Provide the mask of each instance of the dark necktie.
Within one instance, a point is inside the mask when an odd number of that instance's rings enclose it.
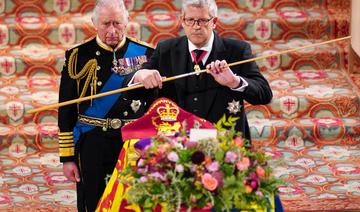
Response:
[[[206,51],[198,49],[193,50],[194,53],[193,56],[194,61],[196,64],[203,65],[202,60],[206,53]]]

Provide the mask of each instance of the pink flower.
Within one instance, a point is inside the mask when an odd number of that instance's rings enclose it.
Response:
[[[197,199],[194,195],[191,195],[191,201],[192,203],[196,203]]]
[[[265,171],[261,166],[257,166],[256,168],[256,172],[259,177],[264,177],[265,175]]]
[[[205,174],[201,177],[201,179],[202,183],[206,189],[212,191],[216,189],[218,185],[218,182],[211,174],[207,173]]]
[[[206,165],[207,170],[211,172],[213,172],[218,171],[219,167],[219,163],[216,161],[212,162],[211,163]]]
[[[250,183],[251,188],[254,190],[256,190],[258,187],[258,182],[255,180],[251,180]]]
[[[257,195],[261,197],[265,196],[264,195],[261,191],[257,191],[255,192],[256,194]]]
[[[223,180],[224,176],[223,172],[219,171],[215,171],[217,172],[213,172],[211,175],[218,181],[218,186],[222,187],[224,185]]]
[[[150,174],[150,176],[155,178],[155,180],[158,179],[163,181],[166,180],[165,176],[158,172],[153,172],[155,173]]]
[[[147,176],[143,176],[141,177],[140,178],[140,182],[145,182],[149,179],[148,178]]]
[[[237,137],[233,140],[235,144],[236,145],[240,147],[243,147],[244,145],[244,141],[242,137]]]
[[[238,161],[236,164],[238,170],[241,171],[247,170],[250,165],[250,159],[248,157],[244,157],[244,158],[241,159],[243,160]]]
[[[230,151],[229,151],[227,152],[226,153],[225,158],[225,162],[230,163],[234,163],[236,161],[237,157],[237,156],[234,152]]]
[[[177,162],[179,159],[179,157],[176,152],[173,151],[169,153],[167,157],[168,159],[169,160],[173,162]]]
[[[185,143],[184,144],[186,148],[194,148],[199,144],[197,142],[185,141]]]

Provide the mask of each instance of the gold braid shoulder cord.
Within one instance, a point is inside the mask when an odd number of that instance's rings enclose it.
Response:
[[[91,95],[92,95],[96,94],[97,74],[97,61],[98,60],[94,59],[89,60],[81,70],[78,74],[77,72],[77,68],[78,48],[77,48],[72,51],[72,52],[69,58],[68,68],[68,72],[71,79],[73,79],[77,81],[77,91],[79,95],[80,84],[80,80],[87,76],[84,86],[79,97],[81,98],[81,97],[85,96],[87,88],[88,88],[90,83],[91,83]]]

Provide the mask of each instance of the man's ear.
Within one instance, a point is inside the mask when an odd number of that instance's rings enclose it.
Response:
[[[214,17],[212,20],[213,23],[212,28],[215,29],[216,27],[216,25],[218,21],[218,17]]]
[[[184,21],[183,22],[184,19],[184,15],[181,15],[179,19],[179,21],[183,27]]]

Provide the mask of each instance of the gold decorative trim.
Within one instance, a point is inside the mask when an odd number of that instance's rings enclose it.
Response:
[[[113,51],[115,50],[116,51],[124,46],[126,41],[126,38],[125,35],[121,42],[119,42],[119,43],[115,48],[115,49],[112,48],[103,42],[102,42],[98,36],[96,36],[96,41],[99,46],[104,49],[108,51],[114,52]]]
[[[65,144],[70,143],[74,143],[73,139],[69,139],[67,140],[60,139],[59,142],[59,144]]]
[[[77,66],[78,48],[75,49],[74,48],[69,58],[68,67],[68,71],[70,78],[75,80],[77,81],[78,89],[78,94],[79,92],[79,88],[80,80],[86,77],[86,80],[80,95],[79,94],[80,98],[84,96],[85,96],[88,87],[91,82],[90,88],[91,86],[91,95],[97,94],[96,93],[97,70],[96,69],[98,64],[96,59],[90,59],[81,70],[80,72],[77,72]]]
[[[73,134],[73,132],[59,132],[58,135],[61,136],[72,136]]]
[[[70,143],[66,144],[59,144],[59,147],[62,148],[74,147],[74,143]]]
[[[59,139],[62,140],[72,140],[73,139],[73,135],[69,136],[59,136]]]
[[[127,36],[128,39],[136,43],[139,43],[140,44],[154,49],[155,47],[152,45],[146,42],[136,39],[137,38]]]
[[[59,148],[59,156],[61,157],[65,157],[74,156],[75,154],[75,148],[73,147],[69,147],[71,148]]]

